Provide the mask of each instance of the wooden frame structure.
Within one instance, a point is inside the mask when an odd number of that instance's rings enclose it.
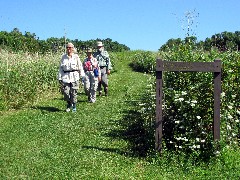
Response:
[[[221,60],[216,59],[214,62],[182,62],[168,61],[164,61],[160,59],[157,59],[156,66],[156,115],[155,138],[155,146],[156,150],[160,151],[162,150],[163,126],[163,112],[162,108],[163,102],[163,71],[184,72],[213,72],[214,78],[214,109],[213,132],[213,139],[216,140],[220,140],[220,106],[221,84]]]

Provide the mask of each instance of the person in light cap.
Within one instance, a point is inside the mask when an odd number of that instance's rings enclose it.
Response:
[[[66,111],[68,112],[72,109],[73,112],[76,112],[77,108],[76,109],[77,97],[77,92],[79,88],[79,79],[84,76],[84,72],[83,69],[82,64],[78,55],[74,53],[74,46],[72,43],[68,43],[66,47],[66,54],[63,55],[60,62],[58,77],[59,82],[61,86],[64,97],[64,99],[67,103],[67,106]]]
[[[97,59],[93,57],[92,53],[93,53],[92,49],[90,48],[88,48],[86,52],[87,56],[84,60],[83,63],[83,68],[85,72],[84,87],[85,92],[88,97],[88,101],[91,103],[95,103],[96,101],[96,93],[98,85],[99,79],[100,81],[101,75],[100,68],[99,68]]]
[[[93,56],[97,59],[101,72],[101,81],[99,81],[98,86],[99,96],[103,95],[102,94],[102,86],[103,86],[105,94],[105,96],[108,96],[108,75],[110,75],[110,72],[112,68],[110,58],[108,53],[105,49],[104,51],[104,44],[100,41],[98,41],[97,44],[97,52],[95,52]]]

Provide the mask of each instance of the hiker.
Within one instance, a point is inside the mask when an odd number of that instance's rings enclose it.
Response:
[[[110,72],[112,68],[111,63],[108,52],[104,49],[104,46],[102,42],[100,41],[98,41],[97,44],[97,52],[95,52],[93,56],[97,59],[101,72],[101,82],[100,80],[98,84],[98,88],[99,96],[103,95],[102,94],[102,86],[103,86],[105,94],[105,96],[108,96],[108,75],[110,75]]]
[[[86,52],[87,56],[83,62],[83,68],[85,72],[84,87],[85,92],[88,97],[88,101],[91,103],[95,103],[96,101],[96,93],[98,85],[98,83],[101,79],[101,73],[100,68],[99,68],[97,59],[93,57],[92,53],[93,53],[92,49],[90,48],[88,48]]]
[[[62,56],[59,68],[58,79],[61,86],[64,97],[64,99],[67,103],[66,113],[67,112],[68,112],[72,109],[73,112],[76,112],[77,94],[77,92],[79,88],[79,83],[80,77],[84,77],[84,72],[82,66],[82,64],[79,57],[75,52],[74,54],[74,46],[72,43],[68,43],[66,47],[66,52],[67,53]]]

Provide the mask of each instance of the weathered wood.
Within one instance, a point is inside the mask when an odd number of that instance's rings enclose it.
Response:
[[[213,128],[213,132],[214,140],[220,140],[220,103],[221,87],[221,72],[214,72],[214,117]],[[219,60],[215,60],[215,62],[220,68],[221,66],[221,61]]]
[[[155,133],[155,149],[159,151],[161,151],[162,147],[162,123],[163,119],[162,112],[162,97],[163,89],[162,91],[163,82],[162,75],[162,71],[157,71],[156,74],[156,108],[156,112]],[[157,61],[157,66],[162,66],[163,62],[164,61],[161,60]]]
[[[185,72],[221,72],[221,66],[219,66],[219,64],[215,62],[185,62],[167,61],[163,61],[163,63],[161,66],[157,64],[156,69],[158,71],[171,71],[175,72],[173,71],[178,72],[178,71]]]

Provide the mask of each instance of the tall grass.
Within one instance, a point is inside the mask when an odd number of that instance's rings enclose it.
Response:
[[[1,96],[0,103],[0,109],[10,109],[12,108],[17,109],[32,104],[37,101],[43,95],[47,92],[57,88],[56,78],[59,64],[60,54],[50,54],[42,56],[37,54],[17,53],[13,53],[5,51],[0,51],[0,92]]]

